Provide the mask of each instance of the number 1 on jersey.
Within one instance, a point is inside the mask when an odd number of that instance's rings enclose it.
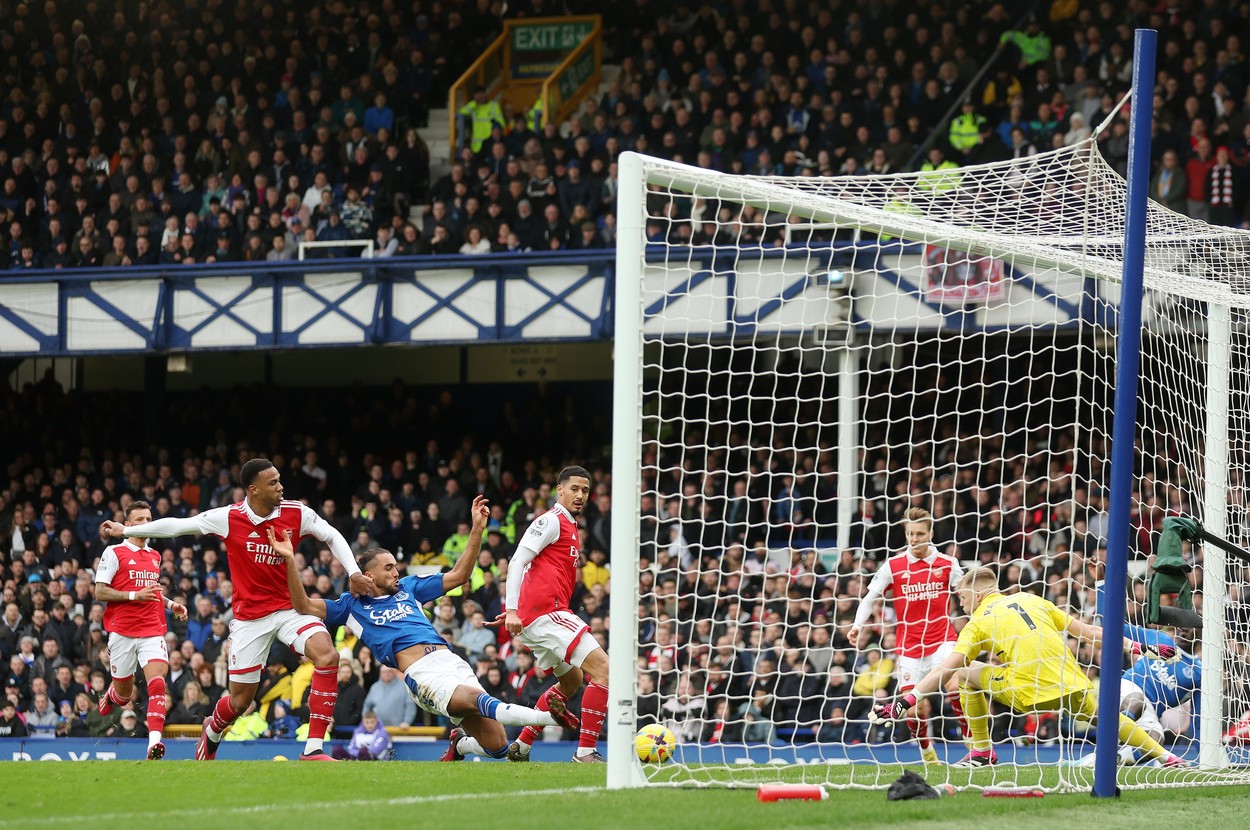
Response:
[[[1030,630],[1036,630],[1037,627],[1025,610],[1019,603],[1012,602],[1008,604],[1008,607],[1013,609],[1018,612]]]

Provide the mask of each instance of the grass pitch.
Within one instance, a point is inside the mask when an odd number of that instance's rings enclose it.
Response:
[[[826,802],[758,803],[753,788],[740,790],[651,788],[643,791],[604,791],[604,769],[572,764],[426,763],[409,762],[322,764],[217,761],[213,763],[149,762],[4,763],[0,770],[0,828],[92,828],[170,826],[231,830],[246,826],[316,828],[464,827],[509,830],[550,830],[554,827],[622,828],[661,827],[682,830],[743,830],[846,827],[861,830],[880,827],[968,828],[1005,827],[1017,830],[1064,827],[1141,828],[1170,826],[1192,828],[1245,826],[1245,806],[1250,787],[1212,787],[1132,791],[1115,801],[1094,801],[1086,794],[1050,795],[1043,799],[985,799],[972,792],[928,802],[889,803],[881,791],[834,791]]]

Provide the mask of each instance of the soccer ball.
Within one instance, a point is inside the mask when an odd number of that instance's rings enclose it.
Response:
[[[671,757],[676,745],[676,738],[673,732],[665,726],[657,724],[652,724],[644,727],[637,733],[635,740],[636,753],[640,761],[644,763],[663,763]]]

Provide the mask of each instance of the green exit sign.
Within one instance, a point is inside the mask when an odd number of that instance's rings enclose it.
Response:
[[[566,51],[574,49],[588,37],[593,29],[591,21],[563,24],[548,24],[518,25],[513,28],[512,37],[512,50],[524,52],[553,51]]]

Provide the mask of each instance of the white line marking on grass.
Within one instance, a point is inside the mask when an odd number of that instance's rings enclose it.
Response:
[[[370,799],[357,799],[291,804],[262,804],[242,806],[209,806],[199,810],[184,809],[139,811],[5,819],[0,819],[0,827],[32,825],[53,825],[89,822],[93,823],[130,821],[140,819],[163,819],[179,817],[195,818],[209,812],[215,815],[247,815],[289,810],[296,806],[302,811],[343,808],[395,807],[471,799],[543,796],[553,794],[607,792],[602,786],[580,786],[557,789],[541,789],[491,793],[455,793]]]

